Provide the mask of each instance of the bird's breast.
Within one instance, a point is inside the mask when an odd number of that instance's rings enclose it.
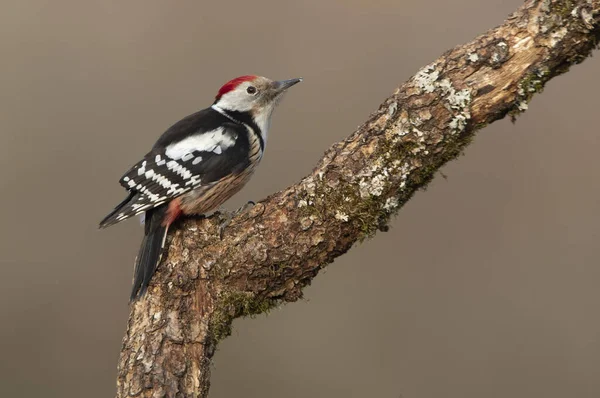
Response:
[[[243,188],[255,171],[256,162],[240,172],[226,176],[218,181],[205,186],[201,186],[181,196],[180,207],[184,214],[205,214],[216,209]]]

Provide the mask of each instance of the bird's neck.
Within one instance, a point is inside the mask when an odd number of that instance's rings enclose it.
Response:
[[[273,111],[272,107],[263,109],[259,112],[245,112],[226,109],[222,108],[217,104],[213,104],[211,108],[224,116],[233,122],[245,125],[251,128],[255,133],[260,135],[263,145],[266,144],[271,121],[271,116]]]

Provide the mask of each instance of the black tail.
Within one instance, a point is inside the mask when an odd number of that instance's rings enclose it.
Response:
[[[135,265],[133,286],[131,294],[130,301],[134,301],[145,293],[148,287],[150,281],[160,261],[167,233],[168,227],[162,225],[167,208],[167,205],[163,205],[147,211],[145,215],[145,233],[138,256],[137,256]]]
[[[132,210],[132,205],[136,202],[138,198],[138,194],[134,191],[130,191],[127,197],[112,210],[100,223],[100,228],[105,228],[109,226],[113,225],[130,217],[136,214]]]

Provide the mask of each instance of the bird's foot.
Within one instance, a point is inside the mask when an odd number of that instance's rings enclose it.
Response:
[[[190,215],[186,215],[186,219],[187,218],[195,220],[202,220],[206,218],[206,215],[204,214],[188,214]]]
[[[248,202],[235,211],[231,212],[223,211],[225,212],[218,212],[224,219],[219,226],[219,236],[222,241],[223,235],[225,229],[231,222],[233,218],[240,214],[244,213],[250,209],[255,206],[255,202],[249,200]]]

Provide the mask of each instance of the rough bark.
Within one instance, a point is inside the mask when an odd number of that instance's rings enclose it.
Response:
[[[302,290],[322,268],[347,251],[356,242],[385,229],[390,217],[419,189],[424,187],[442,165],[459,155],[477,130],[507,115],[514,117],[525,110],[531,97],[542,90],[547,80],[567,71],[570,66],[583,61],[597,45],[600,35],[600,0],[529,0],[501,26],[489,31],[467,44],[454,48],[423,69],[396,90],[362,126],[345,140],[332,146],[312,172],[298,183],[259,202],[252,210],[236,217],[226,230],[222,241],[218,237],[219,214],[203,220],[186,220],[178,224],[169,238],[169,249],[145,297],[133,304],[119,362],[117,397],[208,397],[211,358],[219,341],[230,334],[232,319],[260,313],[281,303],[294,301],[302,296]]]

